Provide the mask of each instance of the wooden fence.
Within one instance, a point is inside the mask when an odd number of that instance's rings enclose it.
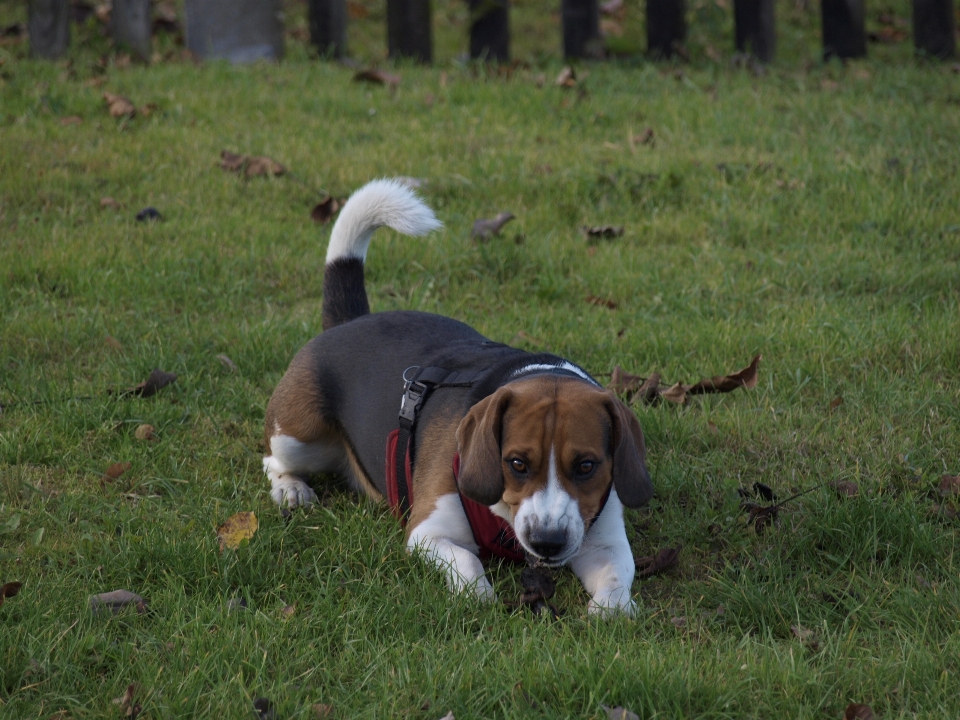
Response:
[[[188,48],[201,58],[226,58],[236,62],[283,55],[283,28],[279,0],[186,0],[186,35]],[[391,58],[409,58],[425,64],[432,62],[431,0],[386,0],[388,53]],[[854,58],[866,55],[865,0],[821,0],[823,57]],[[499,62],[510,60],[509,0],[466,0],[470,10],[469,51],[471,58]],[[775,58],[776,38],[774,0],[733,0],[736,51],[750,54],[759,62],[770,62]],[[953,0],[913,0],[913,40],[918,53],[943,59],[955,57],[956,47]],[[562,47],[565,58],[602,58],[603,44],[600,36],[598,0],[561,0]],[[29,34],[33,55],[51,58],[63,55],[69,45],[69,0],[29,0]],[[648,53],[652,59],[669,59],[681,51],[686,34],[685,0],[645,0]],[[308,0],[311,41],[322,56],[341,58],[346,55],[347,19],[346,0]],[[113,0],[111,25],[114,41],[146,61],[150,58],[151,0]]]

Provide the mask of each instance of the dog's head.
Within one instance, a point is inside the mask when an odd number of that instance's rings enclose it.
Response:
[[[511,382],[472,407],[460,423],[457,432],[460,460],[459,488],[464,495],[490,507],[502,502],[509,510],[516,535],[527,552],[549,564],[560,565],[575,555],[611,486],[622,504],[634,508],[645,504],[654,492],[645,463],[645,447],[642,431],[632,411],[612,393],[575,378],[538,376]]]

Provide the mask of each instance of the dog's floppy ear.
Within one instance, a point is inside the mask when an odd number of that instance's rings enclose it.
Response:
[[[612,393],[609,393],[606,404],[612,422],[613,434],[613,482],[618,497],[624,506],[631,508],[637,508],[647,503],[654,494],[653,486],[645,462],[645,446],[644,437],[638,421],[632,410]]]
[[[459,490],[467,497],[488,506],[499,503],[504,490],[500,447],[502,418],[512,395],[512,390],[501,387],[498,391],[475,404],[461,421],[456,432],[460,458]]]

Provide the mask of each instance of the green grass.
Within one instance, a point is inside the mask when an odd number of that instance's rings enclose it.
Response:
[[[762,77],[699,59],[681,69],[637,63],[585,66],[584,93],[555,88],[558,61],[529,49],[533,64],[508,80],[489,77],[444,55],[435,69],[404,67],[398,91],[353,84],[349,69],[306,60],[306,50],[291,43],[286,63],[237,68],[168,62],[149,68],[106,68],[103,88],[86,86],[104,42],[93,32],[70,66],[29,62],[23,45],[0,45],[0,462],[0,582],[23,581],[23,590],[0,608],[0,718],[121,717],[111,700],[136,681],[146,717],[250,718],[255,696],[275,701],[279,718],[310,717],[312,703],[330,703],[338,717],[602,717],[601,704],[623,705],[644,718],[839,718],[848,702],[868,702],[883,718],[960,718],[960,566],[956,522],[932,516],[940,474],[960,471],[960,160],[957,76],[947,66],[914,62],[903,47],[850,67],[804,65],[816,53],[789,55]],[[583,589],[569,572],[558,576],[560,623],[447,595],[441,576],[402,551],[402,531],[388,513],[330,484],[321,507],[281,519],[260,468],[263,408],[292,355],[320,329],[320,280],[328,228],[312,224],[308,212],[324,190],[341,197],[373,177],[400,174],[429,179],[423,194],[447,226],[443,233],[416,241],[383,231],[371,248],[367,285],[374,310],[409,308],[440,312],[471,323],[493,339],[562,353],[601,375],[615,366],[689,382],[742,367],[759,351],[764,355],[758,388],[675,406],[638,407],[658,497],[626,519],[637,556],[682,543],[680,568],[634,585],[641,609],[637,620],[590,621]],[[830,480],[855,480],[862,496],[843,500],[825,488],[790,504],[776,527],[759,536],[745,526],[735,489],[761,480],[784,496]],[[245,181],[216,167],[221,149],[276,157],[292,175]],[[219,553],[215,527],[242,509],[257,512],[261,529],[244,549]],[[145,596],[149,613],[93,616],[87,598],[121,587]],[[107,393],[143,380],[154,366],[180,374],[177,383],[148,400]],[[159,106],[149,117],[118,122],[105,114],[102,89]],[[505,209],[519,218],[486,245],[470,242],[471,222]],[[624,224],[624,237],[588,248],[579,225]],[[494,566],[490,572],[502,600],[518,597],[517,569]],[[133,215],[148,204],[164,213],[162,223],[138,224]],[[103,470],[123,460],[133,468],[115,482],[101,484]],[[631,150],[626,138],[649,127],[656,140]],[[141,422],[156,426],[157,442],[134,439]],[[794,638],[791,624],[815,631],[815,644]],[[586,304],[587,294],[615,300],[616,310]],[[247,611],[227,612],[234,597],[247,598]],[[239,367],[231,373],[215,357],[223,352]],[[794,23],[783,36],[811,39]],[[115,197],[121,209],[100,208],[103,196]]]

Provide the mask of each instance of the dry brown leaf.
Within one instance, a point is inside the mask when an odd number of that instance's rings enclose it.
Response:
[[[620,237],[624,234],[624,226],[602,225],[604,226],[582,226],[580,229],[581,233],[585,236],[588,241],[593,241],[603,239],[614,239]]]
[[[136,114],[136,109],[132,102],[125,97],[108,92],[104,92],[102,96],[108,107],[109,114],[114,118],[131,117]]]
[[[555,85],[565,88],[573,88],[576,84],[576,74],[572,66],[565,66],[558,75],[555,81]]]
[[[221,158],[220,167],[225,170],[230,171],[237,172],[241,171],[248,158],[244,155],[234,153],[226,150],[221,150]]]
[[[316,703],[311,706],[313,717],[319,720],[324,720],[332,716],[334,709],[333,705],[322,703]]]
[[[217,528],[217,534],[221,550],[228,549],[234,550],[238,549],[243,541],[250,541],[258,530],[258,521],[254,512],[238,512]]]
[[[227,371],[232,372],[237,372],[238,368],[234,362],[225,354],[219,354],[215,356]]]
[[[934,504],[930,510],[931,514],[948,520],[952,520],[958,518],[958,512],[948,505]]]
[[[131,468],[131,462],[118,462],[110,465],[105,472],[103,476],[103,482],[109,482],[117,479],[120,477]]]
[[[374,84],[386,85],[391,88],[397,87],[401,82],[401,76],[389,73],[378,69],[372,68],[359,71],[354,75],[353,80],[356,82],[366,82]]]
[[[134,696],[138,689],[136,683],[130,683],[126,689],[124,695],[113,699],[112,704],[119,705],[125,716],[134,720],[138,717],[142,709],[140,704],[134,701]]]
[[[859,493],[859,487],[857,483],[853,481],[833,481],[828,483],[829,487],[833,488],[840,497],[856,497]]]
[[[140,424],[135,431],[135,438],[144,441],[153,441],[157,440],[154,426],[147,424]]]
[[[842,396],[836,396],[829,404],[829,410],[832,411],[839,407],[844,402]]]
[[[280,163],[270,157],[262,156],[250,157],[244,168],[244,175],[248,178],[260,176],[278,176],[282,175],[286,172],[286,168]]]
[[[59,122],[63,126],[68,126],[79,125],[83,123],[83,118],[76,115],[72,115],[61,118]]]
[[[636,714],[620,706],[612,707],[612,708],[602,704],[601,707],[606,713],[608,717],[608,720],[639,720],[639,716]],[[681,618],[674,618],[675,621]],[[678,625],[679,628],[682,625]]]
[[[117,339],[107,334],[104,338],[104,343],[111,348],[118,351],[123,351],[123,345]]]
[[[875,716],[871,707],[864,704],[851,703],[847,707],[844,714],[844,720],[874,720]]]
[[[114,199],[114,197],[106,196],[101,198],[100,202],[101,208],[105,208],[118,209],[121,207],[119,202]]]
[[[641,385],[630,399],[630,403],[633,404],[642,401],[651,404],[653,404],[659,400],[660,388],[660,381],[661,377],[659,373],[652,373],[650,377]]]
[[[22,586],[22,582],[8,582],[1,586],[0,587],[0,606],[4,604],[5,599],[14,597],[19,593]]]
[[[292,617],[296,613],[296,609],[294,605],[287,605],[280,609],[280,614],[286,618]]]
[[[758,354],[754,357],[749,366],[735,373],[724,376],[716,376],[708,380],[703,380],[689,387],[688,392],[692,395],[708,393],[726,393],[741,387],[749,389],[755,387],[758,381],[758,367],[763,355]]]
[[[635,562],[637,570],[637,577],[649,577],[660,573],[679,564],[679,555],[682,549],[682,545],[675,548],[664,548],[660,550],[653,556],[648,556],[635,558]]]
[[[684,616],[676,616],[672,618],[670,622],[677,628],[684,628],[687,624],[687,618]]]
[[[510,212],[501,212],[496,217],[489,219],[479,219],[474,222],[471,233],[471,237],[482,241],[498,234],[504,225],[516,217]]]
[[[646,378],[628,373],[618,365],[614,368],[611,376],[611,380],[606,388],[618,394],[623,394],[631,392],[642,386],[646,382]]]
[[[316,205],[315,205],[311,212],[311,219],[317,222],[324,224],[328,223],[337,214],[345,202],[332,196],[328,196]]]
[[[609,309],[614,310],[618,308],[618,303],[612,300],[592,295],[588,295],[585,299],[588,304],[605,307]]]
[[[159,108],[158,104],[154,103],[147,103],[139,108],[137,111],[137,114],[143,117],[147,117]]]
[[[655,134],[653,128],[646,128],[638,135],[630,137],[633,143],[644,145],[649,144],[653,142]]]
[[[943,474],[939,486],[939,493],[941,497],[947,497],[955,495],[960,495],[960,475],[953,475]]]
[[[138,614],[144,614],[147,610],[147,604],[140,595],[122,589],[118,590],[91,596],[89,603],[92,610],[96,613],[108,611],[115,615],[128,605],[134,605]]]
[[[154,369],[148,379],[140,383],[136,386],[123,391],[122,395],[133,395],[146,398],[156,394],[159,390],[176,381],[178,376],[174,373],[168,373],[159,369]]]
[[[670,402],[677,404],[685,404],[687,397],[688,387],[679,382],[665,389],[659,391],[659,397]]]

